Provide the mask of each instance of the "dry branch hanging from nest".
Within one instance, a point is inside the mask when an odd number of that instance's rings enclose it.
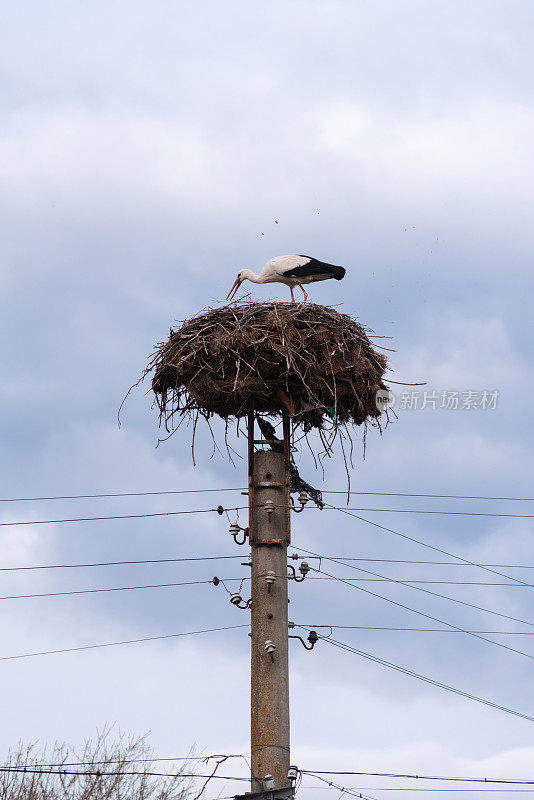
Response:
[[[158,345],[143,376],[153,373],[152,384],[160,414],[160,421],[169,433],[177,427],[177,420],[218,415],[224,419],[244,417],[251,408],[261,413],[277,415],[289,408],[294,423],[302,425],[305,432],[323,427],[324,423],[360,425],[377,419],[381,413],[376,404],[376,391],[385,388],[383,378],[387,364],[386,357],[374,349],[363,326],[345,314],[321,305],[272,302],[268,303],[250,303],[228,305],[197,315],[170,332],[169,340]]]

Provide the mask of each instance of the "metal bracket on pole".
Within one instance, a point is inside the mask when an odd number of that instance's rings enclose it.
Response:
[[[287,787],[269,790],[264,790],[256,791],[234,796],[234,800],[293,800],[295,792],[293,785]]]

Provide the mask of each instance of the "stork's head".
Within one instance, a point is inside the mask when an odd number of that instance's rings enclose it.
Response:
[[[246,277],[246,270],[241,270],[237,275],[236,279],[226,299],[228,300],[233,298],[237,292],[241,284]]]

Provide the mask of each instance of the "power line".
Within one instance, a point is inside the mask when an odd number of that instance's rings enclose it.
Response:
[[[523,656],[530,659],[534,659],[533,655],[488,638],[478,633],[461,628],[450,623],[376,593],[338,577],[329,575],[331,577],[368,594],[372,595],[424,617],[440,623],[481,640]],[[431,591],[402,581],[397,581],[402,585],[448,600],[517,622],[534,627],[534,623],[497,612]],[[386,577],[377,573],[349,564],[343,564],[352,569],[379,577]],[[324,557],[303,548],[298,548],[311,555],[341,564],[341,561],[328,557]],[[320,568],[314,571],[323,572]]]
[[[103,516],[80,518],[56,519],[47,520],[25,521],[1,522],[0,526],[9,526],[30,525],[64,523],[110,520],[148,518],[192,514],[207,513],[216,512],[221,515],[224,511],[234,511],[243,510],[248,507],[241,507],[223,508],[220,506],[217,508],[203,509],[160,512],[138,514]]]
[[[246,491],[248,487],[228,487],[224,488],[212,488],[131,492],[104,493],[26,497],[0,498],[0,502],[8,503],[13,502],[29,502],[46,501],[130,497],[158,496],[217,492]],[[534,498],[528,497],[484,496],[444,494],[393,492],[355,491],[351,490],[349,495],[364,496],[426,498],[441,499],[480,500],[518,502],[534,502]],[[346,490],[321,489],[323,494],[347,494]]]
[[[157,584],[128,586],[124,587],[95,588],[90,589],[5,596],[0,596],[0,600],[26,599],[30,598],[106,592],[143,589],[164,588],[191,585],[212,584],[213,579],[199,581],[176,582]],[[414,584],[419,583],[494,586],[511,586],[515,588],[524,588],[515,584],[479,582],[449,581],[430,581],[404,580],[392,578],[346,578],[330,575],[320,570],[315,570],[323,574],[319,576],[310,576],[310,580],[332,580],[341,581],[350,584],[354,582],[375,582],[398,583],[412,587],[417,588]],[[194,561],[207,560],[209,559],[163,559],[152,562],[148,561],[118,562],[105,562],[105,565],[117,563],[122,564],[137,564],[179,561]],[[534,624],[492,611],[466,602],[465,604],[491,614],[495,614],[527,624]],[[0,568],[9,570],[20,569],[46,569],[47,567],[25,567],[20,568]],[[74,567],[91,566],[102,566],[98,564],[88,564],[84,565],[70,565]],[[232,581],[241,580],[241,578],[225,578],[220,581]],[[462,602],[453,598],[437,595],[456,602]],[[241,556],[228,556],[223,558],[241,558]],[[248,580],[248,576],[242,580]]]
[[[212,584],[213,580],[199,580],[195,581],[180,582],[146,585],[141,585],[120,587],[100,588],[54,592],[26,594],[22,595],[0,596],[0,601],[5,600],[11,600],[37,598],[88,594],[97,593],[114,592],[135,590],[165,588],[173,587]],[[221,582],[243,580],[240,578],[227,579],[220,579]]]
[[[411,579],[383,576],[367,570],[347,564],[349,568],[378,576],[371,578],[333,576],[318,569],[313,570],[322,573],[321,575],[311,575],[306,579],[319,581],[342,580],[346,582],[367,583],[395,583],[418,589],[419,584],[432,585],[473,586],[508,587],[517,589],[534,588],[534,584],[509,582],[470,581],[462,580],[439,580]],[[500,613],[453,598],[427,590],[421,589],[440,598],[470,606],[485,612],[502,616]],[[318,557],[340,564],[344,563],[327,556]],[[285,575],[275,575],[276,578],[285,578]],[[300,548],[305,552],[304,548]]]
[[[98,777],[102,778],[116,776],[142,776],[165,777],[196,778],[206,778],[231,781],[248,781],[251,779],[240,776],[209,775],[194,773],[170,773],[146,771],[125,771],[121,770],[111,771],[82,771],[66,770],[60,767],[51,769],[45,768],[21,767],[0,767],[0,773],[46,774],[62,776]]]
[[[345,579],[349,581],[366,582],[379,582],[408,584],[412,585],[417,584],[446,585],[475,586],[500,586],[518,588],[534,588],[534,584],[520,583],[475,581],[432,580],[383,577],[379,578],[358,578],[350,577]],[[314,580],[331,580],[331,577],[310,576],[309,579]],[[446,598],[453,600],[453,598]]]
[[[36,565],[12,567],[0,567],[0,572],[11,571],[45,570],[50,569],[67,569],[97,567],[107,566],[124,565],[155,564],[164,563],[193,562],[242,558],[242,555],[223,555],[225,556],[173,558],[130,560],[102,562],[70,564]]]
[[[329,788],[334,788],[337,790],[342,792],[342,794],[348,794],[355,797],[360,798],[363,800],[375,800],[377,799],[367,795],[362,794],[359,789],[355,789],[343,787],[335,783],[324,778],[320,775],[312,773],[305,773],[319,780],[328,785]]]
[[[533,502],[534,498],[528,497],[481,496],[446,494],[415,493],[395,492],[351,491],[349,495],[405,497],[442,499],[479,500],[522,502]],[[325,494],[340,494],[347,495],[347,490],[336,490],[322,489],[321,492]]]
[[[0,572],[15,571],[24,571],[58,569],[67,569],[101,567],[123,565],[132,565],[207,561],[243,558],[239,555],[222,555],[218,556],[189,557],[175,558],[171,557],[155,559],[123,560],[100,562],[65,564],[36,565],[5,567],[0,567]],[[352,561],[374,563],[386,563],[420,565],[446,565],[463,567],[468,566],[485,566],[527,569],[534,569],[534,566],[524,565],[494,564],[479,564],[448,562],[404,560],[397,559],[361,558],[338,556],[331,556],[332,559],[348,562]],[[523,586],[532,587],[534,584],[498,583],[462,581],[425,581],[411,580],[405,582],[411,582],[468,585],[484,585]],[[384,578],[379,580],[389,581],[394,579]]]
[[[455,782],[473,782],[486,784],[491,783],[519,785],[534,785],[534,779],[512,779],[506,778],[502,779],[481,777],[437,776],[432,776],[416,774],[375,772],[350,771],[330,770],[300,770],[302,774],[321,775],[346,775],[363,777],[380,777],[410,779]]]
[[[187,762],[202,761],[207,764],[212,760],[219,762],[218,766],[230,759],[243,759],[250,769],[249,760],[251,754],[219,754],[204,756],[159,757],[149,756],[138,758],[108,758],[100,760],[92,759],[88,761],[63,761],[59,763],[40,763],[32,761],[29,765],[31,769],[53,769],[61,771],[67,767],[81,766],[94,767],[101,765],[107,766],[113,764],[125,765],[143,763],[148,764],[166,762],[173,763],[179,761]],[[165,774],[187,777],[199,777],[203,778],[207,776],[196,773],[188,774],[179,771]],[[5,770],[20,769],[24,771],[24,765],[17,763],[12,765],[8,763],[5,767],[0,767],[0,771]],[[250,780],[247,778],[233,778],[229,776],[218,776],[230,780]],[[241,625],[224,628],[209,629],[212,630],[226,630],[235,627],[249,627]],[[278,746],[270,744],[260,746],[270,748]],[[211,631],[195,631],[194,633],[202,633]],[[89,774],[81,771],[79,774],[84,775]],[[177,635],[190,635],[186,633]],[[150,774],[142,772],[138,774]],[[185,769],[186,765],[180,768]]]
[[[313,552],[301,547],[300,549],[304,552],[319,558],[341,565],[346,566],[352,569],[372,575],[378,578],[385,579],[389,582],[397,583],[421,592],[432,595],[441,599],[460,604],[477,610],[527,625],[534,627],[534,622],[517,618],[483,607],[438,593],[399,579],[390,578],[368,570],[348,564],[328,556],[321,556]],[[323,574],[334,580],[338,580],[368,593],[375,594],[351,583],[352,579],[343,578],[331,575],[318,568],[311,568],[315,571]],[[391,602],[396,602],[377,594],[376,596]],[[402,606],[413,611],[415,610],[406,606]],[[442,622],[443,621],[432,618],[436,621]],[[398,606],[403,604],[396,603]],[[417,611],[414,613],[423,613]]]
[[[164,757],[146,756],[138,758],[108,758],[100,760],[92,759],[89,761],[63,761],[60,763],[47,763],[31,762],[30,766],[33,768],[52,768],[61,769],[64,767],[83,766],[87,766],[91,767],[100,765],[119,764],[170,762],[182,761],[186,762],[191,761],[203,761],[207,763],[212,760],[246,759],[245,754],[225,754],[218,753],[205,756],[203,755],[195,756],[191,755],[176,757]],[[198,633],[209,632],[212,630],[225,630],[229,628],[219,628],[206,631],[195,631],[190,633]],[[230,628],[236,627],[249,627],[241,625],[239,626],[230,626]],[[4,768],[9,768],[11,764],[6,764]],[[190,635],[187,633],[175,635]],[[269,748],[273,745],[267,745]],[[12,766],[21,766],[17,764]]]
[[[118,764],[146,763],[163,762],[192,761],[200,761],[212,758],[212,756],[205,757],[199,756],[183,756],[185,757],[164,758],[150,757],[129,759],[129,758],[85,761],[66,762],[44,764],[31,762],[30,767],[36,769],[63,769],[64,767],[85,766],[93,767],[101,765]],[[5,769],[9,769],[10,765],[6,765]]]
[[[518,564],[509,564],[477,563],[466,561],[459,562],[451,561],[439,561],[419,560],[397,559],[372,558],[337,556],[333,556],[330,558],[339,559],[345,561],[352,561],[376,563],[389,563],[400,564],[423,565],[433,565],[463,567],[496,567],[507,568],[530,569],[534,569],[534,565]]]
[[[62,776],[95,777],[102,778],[124,776],[162,777],[173,778],[202,779],[206,778],[230,781],[241,781],[248,782],[249,778],[238,776],[207,775],[198,773],[166,772],[123,770],[108,771],[104,769],[95,771],[75,770],[66,769],[59,767],[53,769],[26,767],[7,767],[0,769],[0,773],[31,775],[42,774]],[[533,793],[534,789],[507,789],[497,788],[489,789],[426,787],[360,787],[344,787],[333,782],[324,780],[329,785],[321,788],[332,789],[366,800],[376,800],[362,792],[370,790],[374,792],[381,791],[443,792],[514,793]],[[320,776],[312,772],[306,772],[307,775],[321,780]],[[233,800],[233,796],[229,796],[228,800]]]
[[[113,764],[149,763],[158,762],[195,761],[205,761],[222,757],[218,755],[202,756],[196,756],[188,755],[190,756],[160,758],[160,757],[124,758],[114,759],[112,758],[100,760],[82,761],[67,761],[59,763],[31,763],[31,768],[55,768],[59,769],[64,767],[83,766],[93,766]],[[241,758],[241,755],[229,755],[224,758]],[[189,635],[187,634],[175,634],[178,635]],[[10,767],[9,763],[6,767]]]
[[[102,562],[67,564],[34,565],[10,567],[0,567],[0,572],[13,571],[23,571],[57,569],[68,569],[123,565],[157,564],[164,563],[193,562],[243,558],[239,555],[221,555],[214,556],[175,558],[146,559],[136,560],[122,560]],[[340,556],[331,556],[330,558],[348,562],[352,561],[374,563],[386,563],[420,565],[441,565],[465,567],[470,566],[482,566],[527,569],[534,569],[534,566],[527,565],[493,564],[479,564],[433,561],[423,561],[392,559],[370,558],[359,558]],[[497,584],[462,581],[424,581],[430,583],[447,583],[473,585],[517,585],[515,584]],[[520,585],[531,586],[530,584],[516,584]],[[391,580],[387,577],[380,580]]]
[[[371,772],[348,770],[311,770],[301,769],[299,774],[317,777],[323,775],[369,777],[393,778],[413,780],[471,783],[514,785],[534,785],[534,779],[476,777],[468,776],[451,776],[382,772]],[[244,754],[214,754],[207,756],[153,757],[96,760],[88,761],[67,761],[60,763],[33,763],[28,767],[17,765],[0,767],[0,771],[24,771],[30,769],[40,770],[51,769],[57,770],[60,775],[66,767],[85,766],[93,767],[101,765],[106,766],[117,763],[123,765],[139,763],[186,762],[236,758],[245,758]],[[184,633],[175,635],[182,636],[219,630],[225,630],[237,627],[248,627],[245,625]],[[196,773],[177,773],[186,777],[207,777]],[[224,779],[233,780],[247,780],[247,778],[239,778],[228,776],[217,776]],[[422,788],[421,791],[433,791],[432,787],[427,789]],[[89,773],[79,771],[82,776]],[[377,789],[385,789],[385,787],[371,787]],[[102,776],[111,773],[101,772]]]
[[[314,623],[306,623],[312,629],[321,628],[379,631],[398,632],[424,632],[450,634],[465,633],[518,636],[534,636],[534,632],[526,631],[479,630],[447,629],[383,626],[364,626],[320,624]]]
[[[211,492],[242,491],[246,490],[246,487],[232,487],[228,488],[213,488],[178,490],[154,491],[134,492],[112,493],[84,494],[31,497],[0,498],[0,502],[28,502],[82,499],[91,499],[121,497],[132,497],[151,496],[172,495],[191,494]]]
[[[493,702],[456,688],[411,670],[355,648],[343,642],[330,638],[319,635],[320,639],[336,647],[358,655],[373,662],[389,668],[401,673],[415,678],[458,695],[504,712],[524,719],[534,723],[534,717],[522,713],[505,707]],[[305,626],[301,626],[305,629],[309,631]]]
[[[168,639],[200,634],[238,629],[248,627],[248,623],[240,625],[229,626],[185,632],[153,636],[121,641],[59,649],[6,656],[0,657],[0,661],[16,660],[40,656],[60,654],[72,652],[103,648],[136,643]],[[173,759],[147,759],[154,761],[166,761],[187,760],[191,757],[182,757]]]
[[[360,792],[371,790],[374,792],[392,791],[397,792],[424,792],[457,793],[461,792],[476,793],[533,793],[534,789],[506,788],[468,788],[416,787],[381,787],[375,786],[371,787],[341,787],[342,793],[352,792]],[[314,787],[314,790],[327,789],[334,789],[340,792],[340,787],[333,785],[332,786]],[[312,777],[319,777],[312,773],[307,773]],[[364,796],[357,793],[357,797]]]
[[[534,519],[534,514],[497,513],[493,512],[457,511],[417,509],[399,509],[385,508],[363,507],[337,507],[330,504],[325,504],[322,506],[312,506],[311,510],[319,511],[332,510],[347,512],[351,511],[366,512],[379,512],[390,513],[413,514],[442,515],[465,516],[508,518]],[[285,506],[279,505],[278,508],[285,508]]]
[[[474,632],[458,626],[407,605],[391,599],[367,589],[335,576],[330,576],[351,587],[385,601],[438,623],[446,625],[450,628],[452,628],[459,632],[465,633],[476,638],[494,645],[503,649],[511,651],[530,659],[534,659],[533,655],[493,640]],[[534,623],[514,619],[514,621],[521,621],[525,624],[534,626]],[[309,551],[308,552],[313,555],[318,555]]]
[[[345,509],[328,505],[323,508],[318,510],[336,510],[366,512],[376,512],[410,514],[443,515],[465,516],[486,517],[511,518],[519,518],[530,519],[534,518],[534,514],[497,513],[491,512],[452,511],[440,510],[412,509],[371,508],[365,507],[349,507]]]
[[[423,541],[399,532],[393,529],[388,528],[378,523],[361,517],[345,509],[331,506],[331,508],[339,511],[386,532],[393,534],[414,543],[458,560],[473,566],[477,566],[485,571],[491,572],[500,576],[519,583],[526,583],[517,578],[497,571],[488,567],[469,560]]]
[[[118,515],[98,516],[78,518],[65,518],[59,519],[12,521],[0,523],[2,527],[11,526],[66,523],[111,520],[148,518],[188,514],[203,513],[245,510],[248,506],[225,508],[220,511],[221,506],[217,508],[173,511],[138,514]],[[481,512],[458,512],[431,510],[405,509],[346,508],[325,505],[323,510],[334,510],[346,513],[355,511],[427,514],[496,517],[534,519],[534,515],[485,513]],[[373,524],[377,524],[366,520],[361,520]]]

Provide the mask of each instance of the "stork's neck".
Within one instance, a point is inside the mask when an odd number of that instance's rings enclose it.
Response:
[[[241,269],[242,280],[248,280],[255,283],[262,283],[263,281],[261,275],[257,275],[249,269]]]

